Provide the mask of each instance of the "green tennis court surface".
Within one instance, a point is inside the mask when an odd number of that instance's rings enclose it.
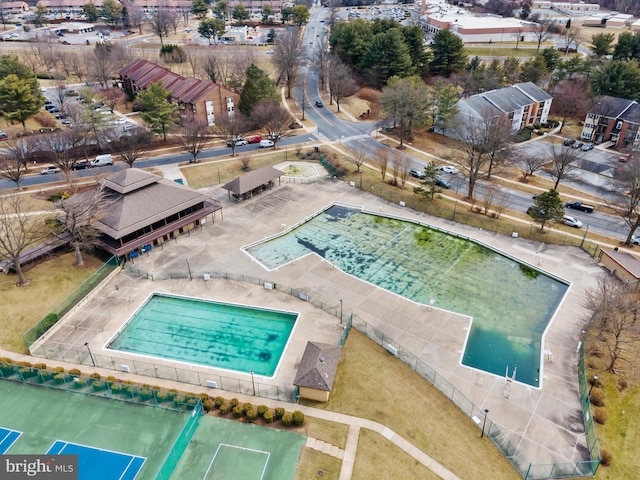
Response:
[[[101,480],[121,477],[93,475],[94,469],[85,476],[82,465],[84,457],[88,454],[88,461],[103,466],[104,462],[118,459],[120,463],[127,463],[121,473],[130,472],[121,479],[154,480],[176,439],[189,418],[189,414],[74,393],[8,381],[0,380],[0,428],[0,441],[8,435],[16,437],[9,431],[24,432],[4,448],[0,444],[0,453],[4,449],[6,454],[46,454],[61,438],[64,444],[57,444],[57,448],[64,447],[64,453],[79,453],[79,479],[84,480]],[[138,464],[145,457],[136,476],[129,476],[133,470],[125,468],[131,463]],[[107,451],[118,455],[109,456]],[[70,451],[78,447],[78,452]],[[195,478],[188,476],[182,479]]]
[[[293,480],[300,452],[306,441],[305,436],[297,433],[237,422],[237,421],[204,416],[192,440],[173,473],[170,480]]]

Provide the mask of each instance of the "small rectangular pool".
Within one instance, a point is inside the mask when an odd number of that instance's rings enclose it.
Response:
[[[283,353],[298,318],[298,313],[274,310],[157,293],[153,293],[147,300],[111,339],[106,348],[133,353],[246,373],[253,371],[256,375],[270,377],[274,376]]]

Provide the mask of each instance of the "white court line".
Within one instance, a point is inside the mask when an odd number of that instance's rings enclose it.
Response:
[[[226,447],[233,448],[254,453],[262,454],[267,456],[267,458],[260,476],[259,480],[263,480],[270,458],[270,452],[244,447],[222,443],[220,443],[217,448],[211,461],[202,479],[205,480],[209,473],[212,467],[219,452],[221,447]]]

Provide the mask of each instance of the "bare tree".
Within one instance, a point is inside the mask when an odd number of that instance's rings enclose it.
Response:
[[[389,151],[387,147],[382,146],[376,150],[374,157],[376,163],[380,171],[381,175],[381,179],[384,183],[385,180],[389,163]]]
[[[335,100],[337,107],[337,111],[340,112],[340,103],[346,98],[352,95],[358,91],[358,87],[349,68],[336,56],[333,56],[331,63],[328,78],[331,99]]]
[[[513,161],[514,165],[521,171],[522,175],[521,180],[523,183],[527,183],[529,177],[534,175],[548,161],[545,157],[535,154],[530,154],[519,152],[517,152]]]
[[[108,84],[109,80],[112,78],[114,70],[114,60],[115,56],[112,54],[113,44],[98,43],[87,58],[88,75],[99,83],[104,89]]]
[[[66,199],[61,200],[55,204],[61,213],[58,218],[54,232],[57,236],[70,236],[70,243],[74,250],[76,258],[76,266],[84,266],[83,251],[91,251],[96,245],[100,232],[91,225],[92,220],[100,215],[104,210],[109,202],[102,188],[98,188],[85,193],[76,195]]]
[[[213,133],[219,136],[227,143],[231,146],[232,152],[232,156],[235,156],[236,141],[238,138],[243,136],[250,130],[247,124],[245,117],[237,110],[232,116],[228,114],[221,117],[217,116],[215,125],[212,127]]]
[[[305,120],[305,115],[307,107],[310,103],[307,97],[305,89],[305,83],[298,82],[296,86],[297,86],[296,93],[296,101],[298,106],[301,110],[302,114],[302,120]]]
[[[551,17],[535,14],[529,19],[537,24],[536,25],[534,32],[537,44],[537,48],[536,53],[539,53],[540,48],[542,43],[548,39],[552,34],[551,27],[554,21]]]
[[[408,179],[411,162],[409,157],[394,149],[391,156],[392,166],[392,184],[396,186],[400,185],[401,189],[405,187],[407,179]]]
[[[11,141],[4,147],[4,152],[0,158],[0,177],[10,180],[16,183],[17,189],[20,189],[20,184],[22,179],[28,171],[27,161],[29,153],[32,149],[29,140],[21,140],[19,141]]]
[[[122,136],[112,144],[118,158],[132,168],[135,161],[143,157],[153,146],[153,137],[148,130],[140,127],[137,127],[127,134]]]
[[[347,146],[350,154],[357,169],[357,172],[360,172],[360,169],[367,157],[367,152],[363,144],[360,142],[355,144]]]
[[[181,124],[177,130],[178,135],[178,139],[183,150],[193,156],[189,163],[197,163],[197,156],[209,143],[212,139],[210,133],[208,125],[204,122],[193,118],[189,118],[182,121]]]
[[[199,76],[198,74],[201,69],[201,57],[199,45],[194,44],[190,44],[183,47],[186,59],[189,64],[191,68],[191,75],[194,77]]]
[[[496,216],[496,218],[499,218],[506,208],[510,199],[510,196],[508,192],[501,189],[499,189],[497,193],[495,198],[494,209]]]
[[[180,16],[175,13],[171,10],[170,9],[167,13],[169,24],[172,28],[174,32],[174,35],[178,34],[177,33],[177,28],[180,22]]]
[[[99,91],[96,96],[105,104],[112,114],[119,104],[124,101],[126,97],[123,91],[116,87],[112,87]]]
[[[551,160],[550,164],[547,168],[548,173],[555,182],[553,189],[557,190],[559,183],[567,177],[569,173],[577,167],[576,163],[579,158],[578,149],[569,148],[565,148],[561,145],[551,145]]]
[[[467,196],[469,200],[473,199],[474,190],[478,180],[486,177],[489,166],[491,162],[490,150],[492,141],[491,137],[493,121],[493,117],[487,114],[486,117],[469,117],[459,121],[453,129],[454,136],[458,141],[455,146],[464,156],[458,160],[461,166],[466,172],[468,177],[468,191]]]
[[[68,60],[70,70],[78,79],[81,83],[87,75],[87,59],[85,53],[75,53],[71,52],[69,55]]]
[[[71,177],[71,173],[76,160],[75,153],[80,145],[85,141],[84,136],[74,129],[69,129],[54,134],[48,135],[38,138],[37,147],[42,156],[54,164],[66,177],[67,183],[72,184]]]
[[[489,163],[486,178],[490,178],[494,170],[502,168],[510,157],[509,150],[512,142],[511,129],[511,121],[505,116],[497,116],[488,118],[487,132],[488,140],[486,147],[487,153],[489,157]]]
[[[171,24],[171,19],[167,8],[158,8],[150,19],[149,23],[151,27],[152,32],[160,38],[161,45],[163,45],[163,39],[168,36],[169,32],[169,28]]]
[[[606,368],[608,372],[615,374],[619,373],[617,364],[621,361],[630,363],[634,360],[633,353],[633,346],[640,331],[639,327],[640,305],[632,289],[612,275],[599,278],[597,286],[586,291],[583,305],[591,311],[598,314],[597,325],[600,330],[596,340],[603,343],[609,357],[609,362]]]
[[[273,59],[278,72],[278,79],[284,79],[287,87],[287,98],[291,98],[291,92],[302,60],[306,54],[305,48],[303,44],[303,38],[300,27],[288,26],[276,39]]]
[[[29,212],[25,196],[19,194],[0,196],[0,258],[4,258],[11,263],[19,278],[17,286],[23,286],[29,283],[25,276],[21,265],[20,258],[25,251],[44,237],[44,216]]]
[[[65,108],[67,100],[67,87],[63,84],[59,84],[53,91],[54,99],[58,106],[61,111],[65,113]]]
[[[612,183],[614,190],[618,192],[619,198],[614,209],[621,217],[628,226],[629,230],[625,242],[626,245],[630,245],[632,237],[640,225],[640,161],[636,158],[631,158],[622,166],[618,167],[615,171],[615,175]]]
[[[517,50],[519,46],[520,41],[522,41],[523,35],[525,32],[525,30],[523,26],[522,27],[518,27],[514,29],[511,35],[516,41],[516,45],[515,49]]]
[[[142,7],[132,2],[128,2],[126,5],[126,10],[130,26],[137,29],[140,35],[143,33],[142,28],[146,20],[146,15]]]
[[[551,113],[562,117],[559,133],[561,133],[568,118],[573,118],[577,117],[584,118],[588,110],[591,106],[589,96],[589,79],[581,77],[577,77],[572,79],[562,81],[557,86],[554,93],[554,100],[551,107]]]
[[[275,149],[279,140],[288,131],[293,119],[287,110],[280,106],[279,102],[263,101],[256,104],[252,112],[251,119],[260,125],[269,138],[274,142]]]
[[[326,36],[319,40],[315,45],[309,56],[310,66],[311,71],[317,74],[318,80],[320,84],[320,90],[324,91],[327,78],[329,73],[331,56],[327,37]]]

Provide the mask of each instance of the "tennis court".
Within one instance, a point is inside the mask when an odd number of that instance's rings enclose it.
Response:
[[[201,418],[199,427],[172,475],[171,480],[182,480],[186,479],[201,480],[293,480],[300,452],[306,441],[306,436],[297,433],[224,419],[208,416]]]
[[[0,453],[15,454],[78,454],[79,480],[154,480],[164,461],[190,416],[184,413],[114,400],[8,381],[0,380]]]
[[[6,453],[8,449],[12,446],[22,433],[17,431],[0,427],[0,454]]]
[[[78,470],[83,478],[89,478],[93,480],[110,480],[114,479],[125,480],[133,480],[141,469],[146,459],[141,457],[135,456],[113,451],[95,448],[68,442],[57,440],[46,453],[55,455],[60,454],[78,455]]]

